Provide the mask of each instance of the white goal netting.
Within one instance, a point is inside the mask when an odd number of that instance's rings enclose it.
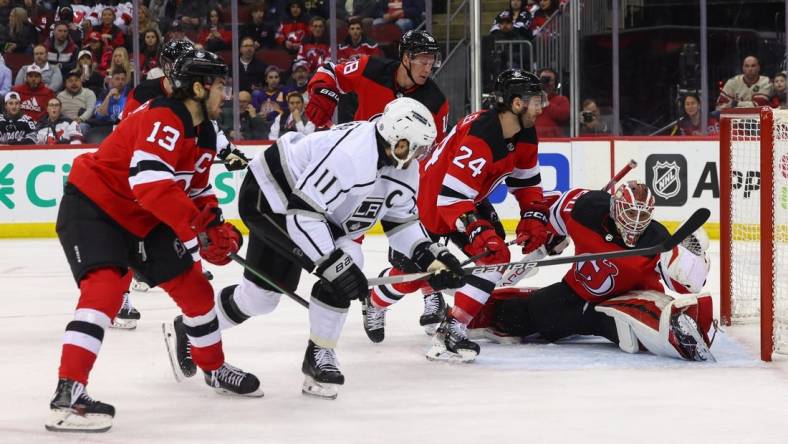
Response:
[[[763,284],[772,285],[774,305],[774,351],[788,354],[788,125],[788,111],[774,110],[773,115],[773,127],[771,136],[761,133],[761,121],[758,115],[731,118],[731,159],[732,179],[731,202],[732,244],[728,253],[723,247],[723,254],[730,254],[732,267],[731,279],[731,313],[733,322],[748,322],[763,321],[760,311],[761,279],[761,266],[767,264],[769,257],[774,258],[770,273],[772,282]],[[771,147],[773,186],[761,182],[761,136]],[[774,216],[771,220],[761,220],[761,199],[773,202]],[[768,250],[761,251],[761,235],[773,229],[773,242]]]

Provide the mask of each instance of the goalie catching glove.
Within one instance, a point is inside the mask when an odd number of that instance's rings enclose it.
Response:
[[[449,252],[448,248],[438,243],[423,242],[415,248],[412,260],[419,267],[420,271],[432,272],[433,274],[427,280],[434,291],[450,288],[457,288],[462,287],[465,283],[464,271],[458,259]]]
[[[230,262],[229,254],[238,252],[243,242],[242,234],[231,224],[224,221],[221,209],[213,205],[206,205],[198,215],[191,222],[191,227],[197,234],[199,240],[200,256],[207,261],[216,265],[224,265]]]

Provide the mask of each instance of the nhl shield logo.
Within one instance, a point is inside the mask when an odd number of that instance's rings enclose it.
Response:
[[[676,196],[681,191],[680,168],[676,161],[668,162],[661,162],[657,161],[652,167],[653,172],[651,188],[653,192],[664,199],[670,199]]]

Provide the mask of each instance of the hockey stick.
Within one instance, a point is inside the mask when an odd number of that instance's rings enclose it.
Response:
[[[629,172],[637,166],[637,162],[632,158],[619,172],[614,175],[611,179],[601,190],[613,194],[615,184]]]
[[[589,253],[565,257],[561,257],[529,262],[516,262],[512,263],[470,267],[464,268],[466,275],[477,275],[494,271],[504,273],[510,270],[522,269],[527,270],[532,268],[581,262],[634,256],[650,256],[669,251],[702,226],[709,219],[710,211],[704,207],[695,211],[685,223],[677,229],[675,233],[659,244],[649,247],[599,253]],[[395,276],[388,276],[368,279],[369,287],[387,285],[423,279],[429,277],[431,273],[422,272]]]
[[[277,291],[286,295],[305,308],[309,308],[309,302],[293,292],[286,290],[269,276],[249,265],[241,256],[236,253],[230,253],[228,256],[252,274],[261,279],[273,287]]]

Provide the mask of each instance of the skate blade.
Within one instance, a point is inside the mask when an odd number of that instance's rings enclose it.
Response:
[[[176,381],[180,383],[187,377],[183,372],[177,358],[175,334],[174,328],[171,322],[164,322],[162,325],[162,329],[164,340],[172,371]]]
[[[699,331],[696,323],[686,313],[679,316],[678,321],[682,330],[686,333],[692,336],[696,343],[694,360],[697,361],[716,363],[717,361],[706,344]]]
[[[440,324],[439,321],[438,323],[422,325],[426,334],[429,336],[434,336]]]
[[[474,362],[478,354],[469,350],[461,351],[459,354],[448,350],[444,345],[433,345],[427,353],[426,358],[431,361],[437,361],[455,363],[469,363]]]
[[[265,396],[261,385],[258,389],[252,392],[243,394],[234,392],[220,387],[213,387],[214,391],[222,395],[230,396],[251,397],[257,398]]]
[[[145,292],[149,291],[150,287],[146,284],[142,282],[134,281],[131,286],[131,289],[136,292]]]
[[[61,410],[52,410],[49,418],[45,425],[46,430],[54,432],[77,432],[98,433],[105,432],[111,428],[113,417],[103,414],[96,414],[80,415],[75,413],[71,410]]]
[[[302,389],[302,393],[305,395],[321,399],[326,399],[333,400],[337,398],[339,384],[322,383],[309,376],[305,375],[305,378]]]
[[[132,330],[136,329],[139,320],[133,319],[121,319],[116,317],[113,321],[111,327],[116,329],[127,330]]]

